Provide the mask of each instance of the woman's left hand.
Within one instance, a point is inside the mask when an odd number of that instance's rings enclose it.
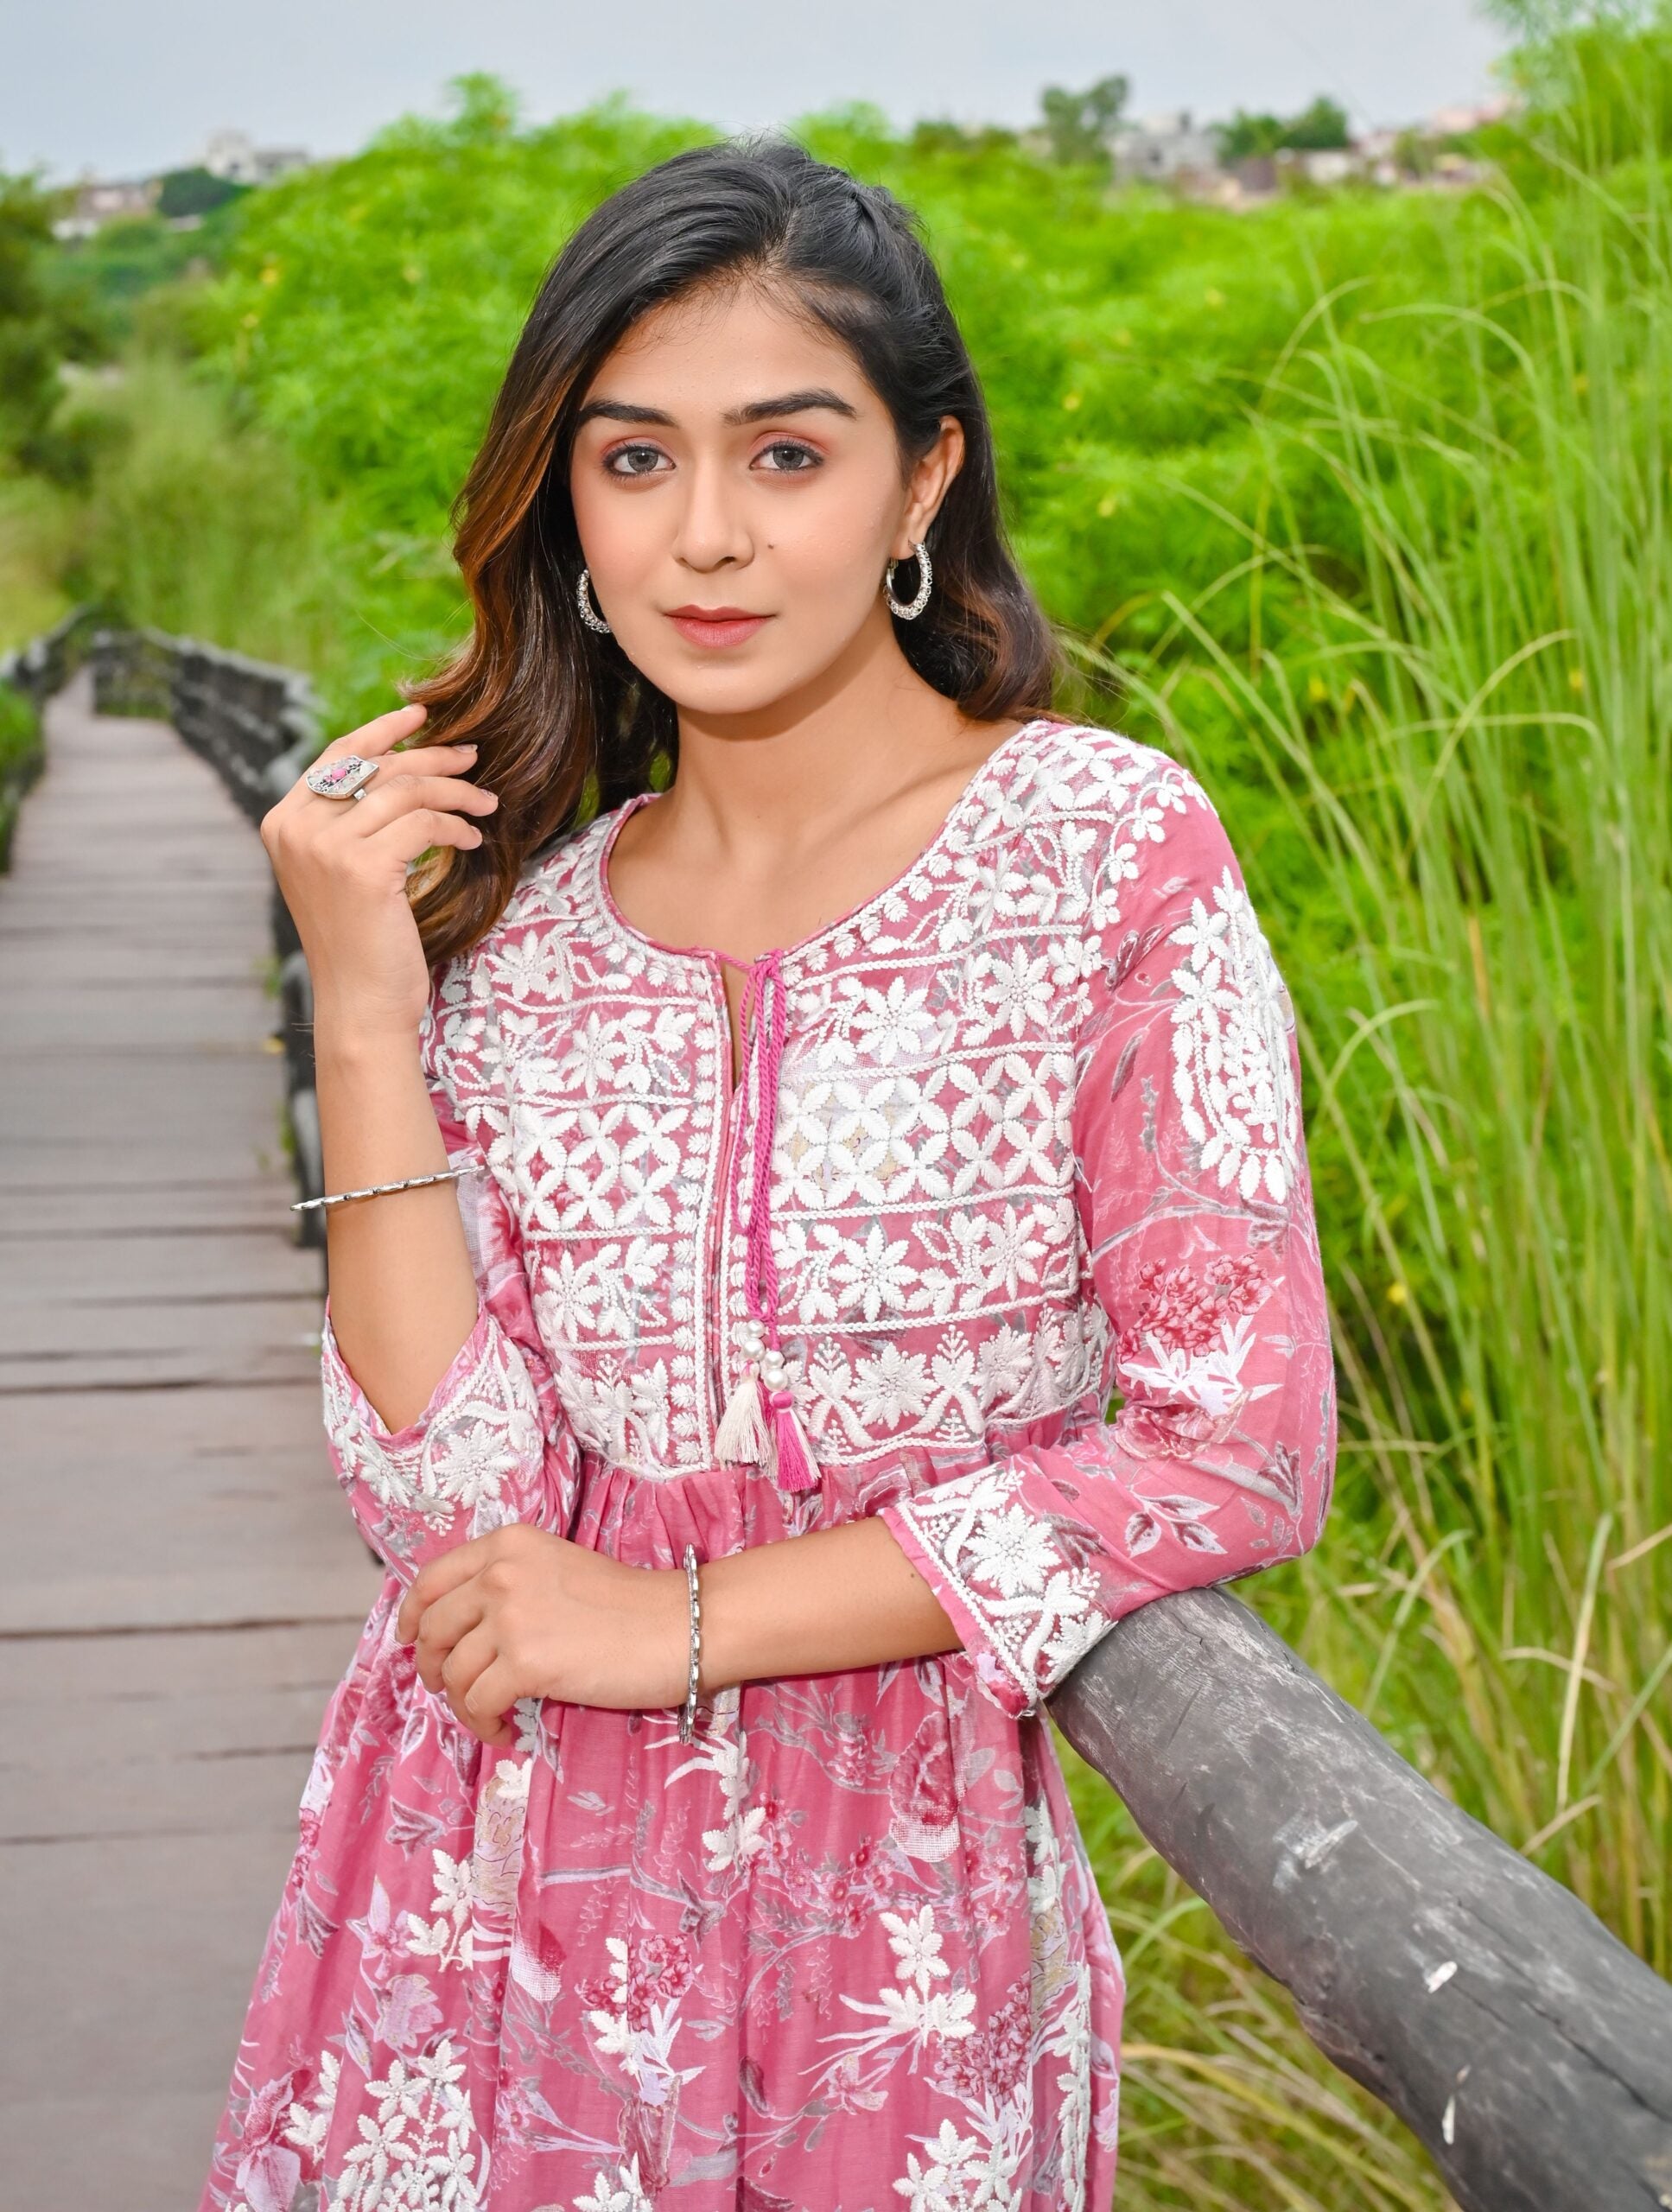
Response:
[[[426,1688],[445,1695],[458,1720],[486,1745],[512,1740],[506,1713],[518,1699],[532,1695],[623,1710],[679,1707],[686,1694],[689,1663],[688,1599],[684,1571],[632,1567],[536,1528],[512,1523],[433,1557],[404,1592],[394,1625],[402,1643],[416,1643],[416,1670]]]

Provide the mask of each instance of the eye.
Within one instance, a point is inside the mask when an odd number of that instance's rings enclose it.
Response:
[[[655,472],[655,463],[665,458],[658,448],[645,442],[634,442],[612,448],[603,458],[605,472],[620,476],[643,476]],[[630,462],[631,466],[618,468],[616,463],[624,461]]]
[[[823,465],[823,455],[811,447],[793,439],[779,439],[764,447],[756,460],[765,460],[767,455],[779,456],[768,473],[808,473],[811,469]]]

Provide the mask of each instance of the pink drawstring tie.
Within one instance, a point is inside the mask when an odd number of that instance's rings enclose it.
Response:
[[[753,1083],[753,1094],[746,1092],[754,1147],[744,1267],[744,1296],[751,1323],[746,1373],[727,1404],[716,1436],[716,1453],[724,1462],[760,1464],[771,1443],[776,1483],[781,1491],[798,1493],[816,1486],[820,1474],[810,1444],[798,1418],[778,1327],[779,1285],[771,1235],[770,1192],[785,1015],[780,953],[774,949],[748,965],[748,982],[741,1013],[747,1058],[741,1080]]]

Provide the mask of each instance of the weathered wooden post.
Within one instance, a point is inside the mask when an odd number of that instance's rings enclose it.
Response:
[[[1573,1895],[1435,1790],[1247,1607],[1221,1588],[1182,1593],[1145,1605],[1101,1640],[1049,1701],[1052,1717],[1079,1754],[1113,1783],[1150,1844],[1212,1907],[1238,1944],[1291,1992],[1304,2025],[1324,2052],[1401,2116],[1427,2145],[1465,2212],[1662,2212],[1672,2206],[1672,1991]]]

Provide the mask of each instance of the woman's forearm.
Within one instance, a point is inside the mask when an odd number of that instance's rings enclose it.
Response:
[[[700,1568],[702,1648],[698,1688],[704,1694],[742,1681],[869,1666],[960,1649],[962,1639],[926,1583],[884,1523],[868,1516],[830,1529],[755,1547],[705,1562]]]
[[[416,1420],[474,1325],[480,1302],[454,1181],[327,1207],[331,1321],[344,1360],[373,1408],[392,1432]],[[357,1041],[326,1006],[315,1005],[315,1046],[323,1170],[328,1192],[398,1180],[446,1169],[447,1152],[423,1076],[417,1039]]]

